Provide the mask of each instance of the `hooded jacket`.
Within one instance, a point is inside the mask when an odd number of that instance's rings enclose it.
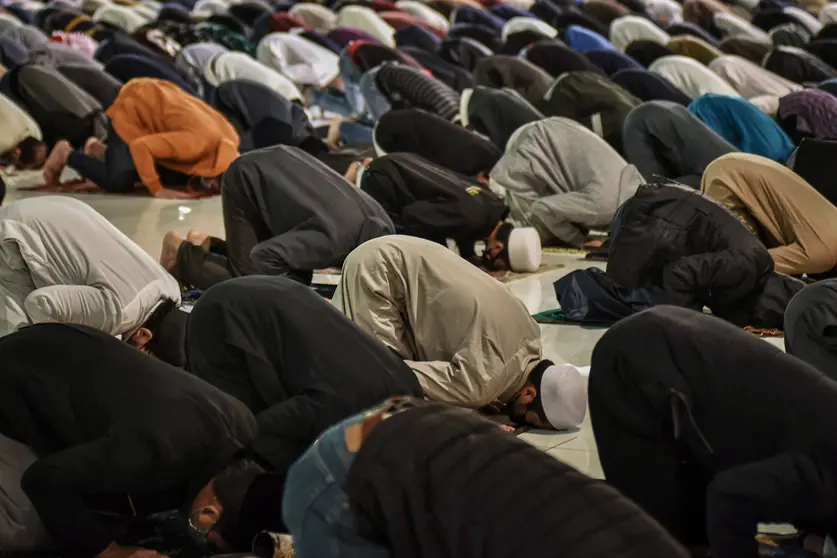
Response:
[[[490,187],[494,191],[505,195],[511,218],[520,224],[535,227],[546,244],[556,239],[578,247],[585,241],[590,227],[608,228],[617,209],[623,202],[632,196],[643,180],[636,168],[628,163],[602,139],[577,123],[565,118],[554,117],[527,124],[510,139],[506,153],[490,173]]]
[[[295,147],[276,146],[248,153],[238,158],[224,175],[222,189],[238,189],[259,207],[262,225],[254,226],[260,235],[250,254],[256,271],[266,275],[283,275],[293,270],[311,270],[341,265],[346,256],[356,247],[369,239],[393,233],[393,226],[385,211],[375,201],[317,159]]]
[[[191,501],[209,480],[231,463],[237,453],[256,435],[255,419],[243,404],[195,377],[144,354],[108,334],[78,325],[42,324],[21,330],[0,340],[0,357],[5,365],[0,376],[0,433],[32,448],[39,459],[27,469],[20,483],[49,533],[64,548],[93,556],[113,542],[113,534],[97,516],[96,511],[129,519],[180,508]]]
[[[474,177],[481,172],[487,173],[502,156],[502,151],[488,139],[431,113],[418,109],[390,110],[380,118],[374,130],[374,141],[378,156],[399,152],[416,153],[431,162],[465,176]]]
[[[500,431],[496,424],[477,414],[431,402],[391,416],[372,429],[350,466],[346,490],[352,510],[369,523],[368,539],[384,541],[392,558],[497,558],[551,556],[570,558],[685,558],[689,554],[653,519],[614,489],[579,472],[516,437]],[[508,509],[511,504],[521,519],[510,519]]]
[[[519,128],[531,122],[543,119],[544,115],[536,108],[515,91],[510,89],[495,89],[487,87],[478,87],[464,92],[461,100],[460,117],[463,125],[489,137],[494,144],[502,150],[506,150],[508,141]]]
[[[418,155],[411,153],[394,153],[374,160],[364,171],[360,183],[360,188],[381,204],[395,224],[396,232],[444,243],[447,238],[456,239],[461,254],[472,254],[474,242],[488,237],[497,224],[503,219],[508,211],[502,199],[476,181],[436,165]]]
[[[546,94],[542,106],[543,112],[549,116],[559,116],[572,119],[590,129],[605,140],[615,149],[621,152],[623,148],[622,141],[623,123],[632,109],[640,105],[641,101],[633,95],[600,74],[592,72],[570,72],[559,77]]]
[[[14,299],[23,310],[25,323],[59,322],[80,324],[99,329],[110,335],[130,333],[144,323],[160,303],[167,300],[180,303],[180,286],[155,260],[92,208],[81,201],[61,196],[49,196],[20,200],[0,208],[0,258],[3,264],[0,273],[0,287],[5,298]],[[7,310],[7,315],[0,317],[0,334],[6,335],[20,325],[19,320],[9,315]]]
[[[251,446],[282,475],[324,429],[393,395],[421,395],[421,390],[414,374],[398,356],[348,319],[318,294],[306,286],[287,278],[255,276],[233,279],[212,287],[199,299],[192,312],[187,333],[188,371],[242,401],[256,416],[260,433]],[[340,345],[327,351],[321,350],[324,338]]]
[[[541,102],[554,79],[549,73],[527,60],[516,57],[503,55],[497,55],[481,59],[477,64],[474,73],[474,85],[490,87],[495,89],[506,88],[514,90],[530,103],[537,107]]]
[[[785,309],[791,298],[803,286],[802,282],[774,272],[773,261],[767,249],[756,236],[723,207],[693,189],[671,184],[649,184],[638,189],[636,195],[619,210],[619,226],[612,235],[607,275],[622,287],[631,288],[660,286],[666,291],[668,304],[699,310],[706,306],[717,316],[741,327],[748,325],[759,328],[781,328]]]

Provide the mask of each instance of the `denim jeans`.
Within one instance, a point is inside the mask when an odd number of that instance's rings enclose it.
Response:
[[[382,115],[389,111],[391,107],[389,100],[380,90],[377,83],[377,75],[380,67],[376,67],[365,73],[361,78],[359,86],[365,102],[368,114],[374,122],[378,121]]]
[[[308,98],[309,104],[318,106],[322,111],[334,113],[344,116],[348,116],[352,115],[354,111],[349,99],[348,95],[340,91],[331,89],[312,89],[308,93]]]
[[[390,551],[361,537],[357,518],[351,509],[346,490],[349,469],[356,455],[347,449],[345,437],[345,428],[364,422],[364,412],[343,421],[327,430],[290,469],[287,479],[283,502],[284,521],[294,539],[295,552],[298,558],[389,558]]]
[[[360,89],[360,82],[363,74],[351,60],[346,49],[340,54],[339,63],[340,76],[343,83],[346,100],[351,110],[352,115],[359,118],[366,115],[366,106],[363,95]]]
[[[343,144],[347,146],[368,146],[373,144],[374,140],[374,128],[358,122],[350,121],[343,121],[340,125],[340,138]]]

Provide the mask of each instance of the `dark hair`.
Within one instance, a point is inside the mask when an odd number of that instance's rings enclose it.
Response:
[[[547,368],[554,365],[552,361],[542,359],[528,375],[526,383],[531,384],[536,388],[537,394],[533,400],[528,406],[527,411],[533,411],[538,414],[541,420],[548,423],[543,406],[543,401],[541,395],[541,384],[542,378]],[[515,415],[510,412],[509,417],[512,421],[520,425],[527,424],[523,415]]]
[[[165,316],[171,311],[177,308],[177,303],[172,300],[168,299],[163,301],[140,327],[148,329],[153,335],[152,339],[149,343],[149,350],[160,329]]]
[[[158,306],[147,320],[140,327],[148,329],[152,335],[145,347],[147,352],[159,359],[175,366],[182,367],[185,363],[185,332],[189,314],[179,310],[177,302],[170,300],[165,300]]]
[[[515,227],[512,223],[504,222],[498,228],[494,237],[497,242],[503,243],[503,248],[495,257],[490,257],[487,248],[483,253],[482,260],[482,264],[487,270],[496,269],[495,265],[497,260],[503,261],[508,268],[510,265],[508,241],[511,234]]]
[[[223,536],[235,528],[238,523],[239,516],[249,488],[256,477],[264,473],[264,469],[254,461],[249,459],[239,459],[224,469],[214,478],[213,487],[216,498],[223,509],[221,517],[214,529]]]
[[[18,148],[20,149],[19,166],[28,166],[33,165],[36,161],[38,150],[43,146],[43,142],[33,137],[28,137],[18,144]]]

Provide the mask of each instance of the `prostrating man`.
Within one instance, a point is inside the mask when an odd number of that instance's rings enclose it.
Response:
[[[663,306],[627,318],[610,329],[594,348],[590,381],[590,412],[600,458],[606,480],[656,519],[683,544],[718,558],[756,558],[759,554],[756,536],[759,523],[790,523],[807,534],[824,537],[837,521],[835,442],[831,434],[837,403],[837,385],[807,364],[718,319],[690,310]]]
[[[188,314],[179,310],[180,292],[177,282],[149,255],[92,208],[78,200],[61,196],[46,196],[17,201],[0,208],[0,290],[2,301],[0,308],[0,335],[6,335],[25,325],[49,322],[81,324],[101,330],[110,335],[121,335],[125,341],[175,365],[183,365],[183,345]]]
[[[330,426],[393,395],[421,395],[421,389],[412,371],[395,353],[360,328],[307,286],[284,277],[253,276],[233,279],[214,286],[201,296],[192,311],[186,345],[190,372],[245,403],[256,416],[259,432],[251,448],[283,475],[290,466],[319,435]],[[336,350],[323,351],[324,339]]]
[[[767,158],[741,153],[733,153],[720,158],[708,166],[703,177],[701,189],[705,194],[726,207],[768,246],[777,271],[794,275],[811,274],[831,274],[837,267],[837,208],[809,184],[788,168]]]
[[[44,172],[47,183],[56,184],[63,166],[69,166],[108,192],[130,192],[139,180],[155,198],[189,199],[215,192],[220,188],[220,176],[238,155],[239,137],[233,126],[216,110],[168,81],[140,77],[125,84],[107,114],[109,118],[106,147],[101,145],[102,159],[73,148],[67,141],[57,143],[46,164]],[[176,190],[163,186],[169,183],[182,189]]]
[[[455,240],[462,258],[471,259],[475,257],[475,243],[484,240],[490,247],[499,242],[508,243],[509,249],[503,250],[491,261],[491,250],[485,251],[485,262],[493,269],[511,269],[518,272],[531,272],[536,270],[540,262],[539,240],[534,229],[516,229],[512,223],[503,223],[509,211],[502,199],[475,180],[433,164],[420,156],[410,153],[395,153],[374,160],[359,171],[358,186],[383,206],[395,225],[396,232],[427,239],[445,245],[448,238]],[[527,237],[534,239],[531,248],[522,241]]]
[[[371,333],[406,361],[415,373],[425,395],[434,400],[475,409],[492,404],[503,404],[514,422],[545,428],[565,429],[580,424],[586,412],[585,379],[572,367],[554,365],[543,357],[539,328],[524,305],[502,284],[441,245],[422,239],[405,236],[390,236],[368,241],[346,258],[341,279],[333,303],[363,329]]]
[[[41,167],[48,154],[48,148],[43,141],[43,135],[39,126],[28,113],[10,98],[0,93],[0,121],[2,125],[0,132],[0,164],[11,164],[20,169],[33,169]]]
[[[724,208],[689,187],[671,183],[656,183],[641,186],[633,197],[621,207],[615,216],[606,275],[625,289],[663,288],[667,303],[700,311],[707,306],[715,315],[740,327],[781,328],[785,310],[792,297],[804,286],[801,281],[775,272],[773,263],[766,247]]]
[[[100,103],[54,68],[32,64],[26,64],[6,73],[0,81],[0,91],[24,109],[39,126],[42,132],[42,143],[21,142],[7,154],[8,163],[27,168],[39,168],[44,164],[48,151],[63,138],[75,147],[82,148],[89,137],[104,137],[106,130],[106,120]],[[34,158],[29,152],[34,150]]]
[[[505,155],[490,172],[490,186],[493,191],[503,194],[510,209],[510,219],[521,225],[534,227],[538,232],[544,245],[560,243],[580,247],[586,243],[590,229],[608,229],[618,207],[633,195],[643,180],[636,167],[627,163],[606,141],[578,123],[565,118],[553,117],[528,124],[516,132],[509,140]]]
[[[504,558],[540,556],[638,558],[685,558],[689,554],[654,520],[623,495],[498,428],[496,424],[476,414],[440,404],[395,397],[376,408],[350,418],[328,430],[292,468],[284,496],[285,520],[294,539],[294,549],[298,558],[323,558],[336,556],[332,549],[351,549],[358,556],[433,558]],[[511,519],[506,511],[512,506],[518,519]]]
[[[784,327],[785,331],[785,348],[787,352],[812,365],[829,378],[837,380],[837,279],[827,279],[807,286],[791,300],[785,313]]]
[[[0,358],[4,364],[0,376],[0,546],[4,551],[27,552],[52,547],[76,555],[115,558],[139,557],[160,558],[157,553],[123,545],[114,538],[128,522],[162,512],[181,510],[184,531],[190,523],[196,530],[208,532],[206,525],[215,524],[220,533],[234,525],[239,504],[260,467],[238,456],[256,434],[256,421],[245,405],[193,376],[147,356],[106,333],[79,325],[39,324],[0,339]]]
[[[198,244],[187,241],[175,233],[169,233],[164,240],[161,263],[184,284],[203,289],[231,277],[259,274],[287,276],[306,284],[310,284],[313,270],[342,265],[343,260],[355,247],[372,238],[392,233],[394,229],[388,216],[378,203],[312,156],[294,147],[277,146],[246,153],[235,161],[223,177],[222,195],[226,240],[211,239],[205,234],[192,235]]]

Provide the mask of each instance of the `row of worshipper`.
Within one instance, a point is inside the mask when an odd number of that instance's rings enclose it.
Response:
[[[805,530],[806,548],[821,550],[837,512],[829,487],[834,473],[826,424],[837,398],[837,384],[804,360],[821,361],[834,374],[833,340],[810,327],[832,309],[832,331],[837,290],[827,281],[806,287],[793,303],[795,356],[787,355],[721,319],[683,308],[660,306],[624,320],[606,333],[594,350],[589,383],[573,366],[552,363],[544,354],[539,329],[524,306],[506,287],[438,243],[399,234],[368,240],[347,257],[333,305],[297,281],[284,277],[256,276],[231,279],[211,287],[197,302],[180,337],[188,364],[183,371],[147,353],[161,330],[146,322],[125,342],[111,335],[137,319],[138,300],[154,315],[172,303],[171,280],[146,254],[83,202],[58,195],[17,201],[2,209],[3,235],[18,231],[18,243],[1,243],[20,294],[27,289],[23,260],[35,257],[64,282],[32,290],[19,310],[35,323],[0,338],[0,418],[0,543],[6,552],[42,550],[110,557],[154,558],[172,553],[248,551],[262,532],[290,534],[295,554],[303,558],[344,555],[347,549],[380,556],[483,556],[488,543],[497,557],[538,556],[557,547],[574,556],[688,556],[709,549],[713,556],[758,556],[757,530],[760,522],[785,522]],[[583,476],[468,409],[501,409],[516,423],[563,430],[583,421],[589,395],[591,417],[607,485]],[[97,287],[65,283],[82,260],[96,276]],[[525,513],[525,521],[509,522],[509,501]],[[121,270],[136,280],[112,291]],[[102,250],[80,253],[93,237]],[[149,523],[168,535],[148,536]],[[140,289],[140,274],[157,275]],[[140,290],[128,306],[121,306],[132,290]],[[120,324],[101,320],[123,313]]]
[[[560,32],[542,20],[519,14],[507,5],[507,21],[494,32],[504,38],[524,35],[532,40],[507,54],[496,53],[473,37],[463,36],[429,44],[421,40],[393,46],[375,29],[381,18],[371,7],[352,5],[339,9],[363,13],[352,22],[369,33],[345,37],[343,43],[324,46],[316,37],[286,30],[261,35],[251,48],[231,49],[206,34],[180,43],[161,30],[169,20],[162,9],[151,27],[147,23],[139,35],[114,14],[139,11],[139,6],[100,6],[101,14],[93,20],[80,11],[43,8],[32,18],[57,37],[75,36],[98,21],[112,25],[98,46],[79,42],[49,43],[45,32],[10,15],[4,21],[4,63],[15,69],[35,63],[58,65],[59,73],[74,79],[78,88],[28,68],[6,80],[4,91],[43,126],[65,128],[57,134],[43,131],[49,145],[59,136],[107,135],[90,115],[108,109],[119,84],[135,77],[164,78],[203,98],[233,120],[245,121],[238,126],[244,150],[286,140],[287,121],[299,116],[274,95],[255,86],[238,83],[215,95],[214,88],[232,81],[253,81],[290,101],[349,117],[328,132],[329,144],[370,145],[373,125],[390,107],[420,107],[445,117],[468,120],[469,84],[514,89],[544,115],[573,117],[601,132],[615,148],[621,149],[621,122],[639,100],[663,99],[683,102],[707,93],[743,96],[779,118],[790,135],[808,132],[812,109],[823,102],[807,92],[786,111],[778,100],[800,90],[803,83],[822,81],[837,75],[824,60],[812,61],[781,46],[763,56],[764,67],[688,33],[671,38],[650,19],[628,14],[609,21],[612,42],[590,38],[590,30],[573,24]],[[486,27],[485,17],[499,26],[501,16],[466,5],[449,12],[449,29]],[[305,13],[322,30],[331,26],[322,6],[299,4],[289,10],[304,18]],[[729,108],[698,103],[692,108],[720,127]],[[37,166],[46,155],[24,148],[24,165]],[[45,99],[30,90],[47,82],[56,93]],[[769,154],[775,158],[785,157],[787,145],[780,145]],[[215,18],[235,28],[233,14]],[[815,26],[790,7],[787,14]],[[505,133],[493,138],[504,147]],[[69,118],[46,118],[65,111]],[[472,119],[478,131],[482,131],[479,117]],[[741,109],[742,118],[758,118]],[[829,48],[817,50],[828,60]],[[738,17],[721,10],[714,15]],[[192,19],[182,25],[200,27]],[[87,100],[79,88],[96,98]],[[732,26],[739,38],[742,26]]]
[[[289,273],[306,282],[316,267],[339,265],[350,249],[367,239],[394,230],[441,242],[453,238],[466,258],[475,258],[474,240],[490,240],[480,259],[487,266],[529,271],[538,266],[537,243],[583,245],[590,229],[609,227],[617,211],[651,175],[677,180],[696,187],[708,164],[720,156],[737,150],[792,164],[805,179],[796,181],[806,193],[812,188],[828,196],[828,167],[821,156],[833,146],[828,121],[815,118],[834,100],[827,92],[815,90],[792,91],[777,99],[779,123],[738,95],[702,94],[683,108],[652,101],[643,103],[613,80],[589,70],[563,72],[540,83],[549,87],[538,104],[539,82],[516,79],[536,66],[524,59],[500,55],[479,59],[473,76],[508,77],[519,89],[479,86],[464,89],[461,94],[407,62],[377,64],[383,55],[403,56],[397,49],[356,40],[340,56],[354,64],[340,76],[348,92],[354,76],[365,108],[374,107],[375,128],[369,130],[376,155],[395,154],[350,165],[345,175],[378,203],[358,198],[356,219],[346,213],[333,217],[327,208],[332,190],[317,191],[322,197],[291,216],[249,196],[235,196],[233,187],[226,195],[227,243],[203,237],[197,244],[173,235],[166,239],[164,265],[184,284],[203,289],[228,277],[258,272]],[[352,153],[337,153],[318,139],[300,105],[250,82],[226,82],[241,94],[216,97],[216,105],[234,116],[228,119],[204,102],[164,79],[136,78],[120,89],[106,119],[96,112],[92,127],[108,129],[108,147],[97,137],[57,141],[45,166],[46,181],[54,182],[65,164],[119,192],[131,189],[138,179],[157,196],[188,197],[212,194],[221,189],[221,175],[237,156],[237,133],[257,139],[256,144],[295,143],[331,168],[345,169]],[[829,238],[830,229],[816,224],[829,222],[833,206],[811,195],[814,213],[763,195],[748,200],[747,188],[726,186],[706,192],[731,207],[762,240],[781,273],[815,276],[829,273],[835,265],[830,251],[808,248],[806,237]],[[374,85],[402,82],[407,85],[395,97],[422,108],[395,109],[368,91],[363,82],[374,73]],[[434,190],[421,184],[440,165],[464,175],[447,174],[445,202],[427,207]],[[409,162],[413,173],[408,179],[391,180],[367,169],[395,160]],[[660,277],[634,279],[611,266],[610,280],[624,274],[615,286],[633,290],[659,287]],[[776,325],[794,289],[776,299],[776,312],[742,318],[749,325]],[[268,116],[235,125],[236,106],[267,108]],[[596,292],[606,280],[591,271],[592,287],[571,283],[569,294]],[[547,51],[579,54],[555,42],[531,47],[527,53]],[[186,183],[186,191],[167,188],[160,166],[174,174],[174,182]],[[348,243],[333,233],[338,222],[357,232]],[[471,144],[483,144],[465,156],[433,158],[446,150],[452,154]],[[313,212],[319,216],[318,227],[295,230]],[[345,184],[314,165],[322,183]],[[393,188],[424,191],[392,200]],[[468,196],[474,198],[451,217],[451,206]],[[705,76],[723,80],[706,68],[693,82],[703,85]],[[255,187],[253,179],[241,178],[250,188],[271,189],[273,180]],[[678,139],[698,149],[668,149]],[[254,103],[253,90],[277,103]],[[593,156],[609,165],[589,165],[583,158]],[[386,212],[391,222],[366,216]],[[230,53],[258,64],[244,53]],[[306,161],[299,166],[307,173],[311,167]],[[231,217],[246,210],[245,220]],[[19,121],[32,123],[18,110]],[[170,125],[171,131],[148,134]],[[526,226],[514,230],[506,221]],[[19,146],[11,154],[26,155]],[[768,182],[776,186],[780,172]],[[409,204],[419,213],[404,212]],[[648,306],[650,295],[638,302]],[[762,235],[755,221],[767,229]]]

